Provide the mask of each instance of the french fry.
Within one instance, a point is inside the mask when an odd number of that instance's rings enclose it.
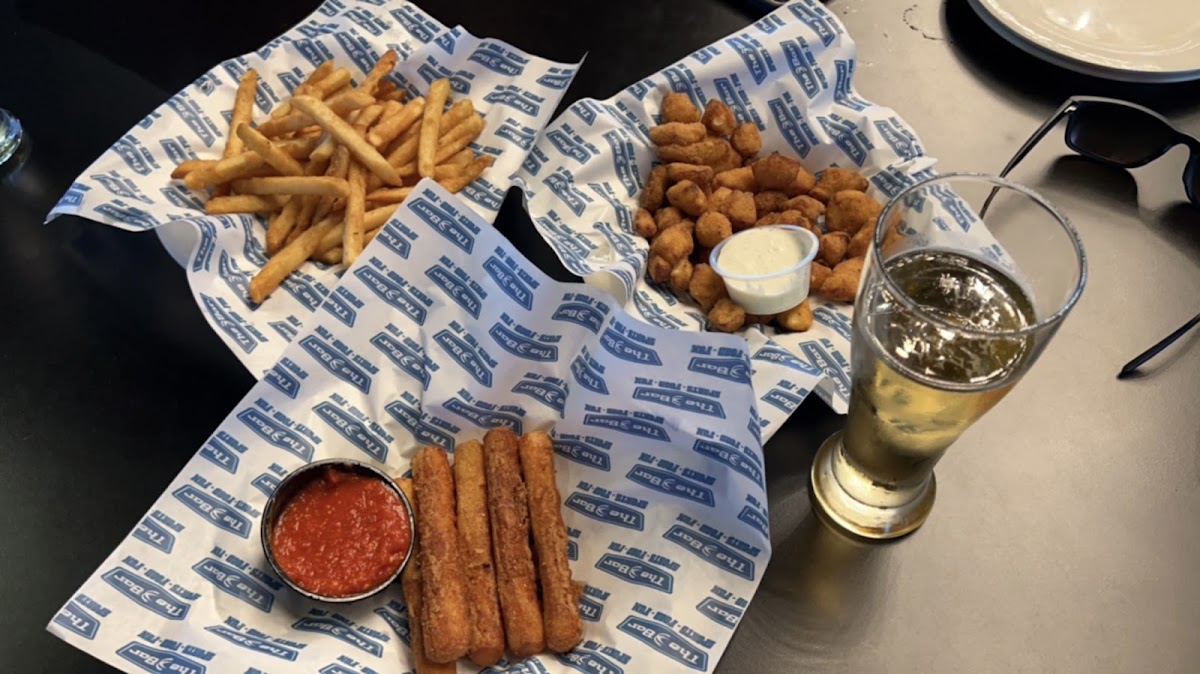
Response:
[[[253,104],[258,82],[258,73],[251,67],[242,76],[238,86],[231,114],[230,132],[227,137],[226,144],[223,154],[225,158],[241,154],[244,150],[244,141],[233,132],[241,124],[247,124],[251,121],[253,110]]]
[[[279,209],[283,203],[278,196],[244,195],[234,195],[209,198],[205,205],[206,214],[262,213],[267,213]]]
[[[313,83],[305,93],[300,95],[309,95],[321,99],[325,98],[336,92],[351,82],[352,75],[348,69],[344,68],[339,68],[328,75]],[[371,93],[367,91],[363,93]]]
[[[450,84],[448,78],[440,78],[431,84],[423,114],[422,126],[419,137],[418,152],[418,172],[423,177],[432,177],[436,164],[435,157],[437,149],[440,127],[446,101],[450,92]]]
[[[193,170],[184,177],[184,184],[192,190],[202,190],[238,178],[245,177],[262,167],[267,165],[265,161],[260,155],[250,152],[223,159],[210,166]]]
[[[345,179],[348,175],[350,159],[349,150],[344,146],[338,146],[326,172],[327,176],[341,179]],[[335,207],[335,199],[331,197],[322,197],[313,215],[314,219],[321,220]]]
[[[372,124],[373,126],[377,126],[387,119],[399,113],[405,106],[399,102],[391,101],[387,101],[380,99],[376,101],[382,105],[382,113],[378,120]]]
[[[476,114],[471,99],[463,99],[454,103],[444,114],[441,121],[439,133],[439,140],[456,129],[461,124]]]
[[[408,607],[410,643],[415,674],[455,674],[457,670],[456,662],[434,663],[426,657],[421,616],[423,608],[422,594],[424,581],[420,563],[420,539],[415,537],[410,559],[401,573],[401,582],[403,594]],[[418,507],[411,480],[402,478],[396,481],[411,503],[415,515]]]
[[[464,149],[479,136],[482,131],[484,123],[480,117],[472,117],[462,124],[453,132],[439,141],[439,145],[434,156],[435,165],[443,163],[451,157]],[[402,177],[419,174],[419,161],[415,162],[410,161],[397,169],[398,174]]]
[[[465,167],[461,165],[448,163],[446,164],[440,164],[435,167],[433,178],[439,182],[445,180],[458,177],[463,174]]]
[[[301,198],[293,198],[288,201],[278,215],[269,222],[265,238],[266,248],[268,255],[273,255],[282,248],[295,225],[297,216],[303,203]]]
[[[476,180],[493,163],[493,157],[490,155],[481,155],[471,162],[462,173],[457,176],[438,181],[441,186],[453,193],[457,193]]]
[[[421,622],[425,643],[425,653],[433,662],[451,662],[466,654],[471,644],[470,609],[467,596],[466,577],[459,549],[457,529],[453,475],[444,449],[434,446],[425,446],[412,459],[413,486],[419,505],[416,515],[417,532],[421,545],[420,563],[423,577]]]
[[[183,179],[192,172],[212,168],[219,162],[215,160],[206,160],[193,159],[186,160],[177,165],[171,174],[171,179]]]
[[[376,99],[382,101],[387,99],[384,98],[399,89],[394,81],[385,79],[380,81],[374,92]]]
[[[471,163],[475,156],[474,152],[468,148],[466,148],[454,154],[441,165],[452,165],[465,166]]]
[[[359,111],[356,116],[352,127],[359,131],[360,136],[365,136],[365,130],[377,121],[382,115],[384,107],[383,104],[375,103]]]
[[[401,187],[399,188],[391,188],[379,189],[366,194],[366,200],[378,204],[400,204],[412,191],[413,187]]]
[[[455,478],[459,545],[467,578],[467,587],[471,610],[473,638],[468,654],[472,662],[481,667],[490,667],[503,656],[505,641],[496,586],[495,566],[492,555],[483,444],[473,440],[457,445],[453,467]]]
[[[529,542],[530,535],[528,502],[519,460],[519,438],[509,429],[505,427],[488,430],[484,440],[488,502],[493,550],[497,565],[497,587],[508,648],[518,659],[542,651],[545,645],[544,628],[537,590],[537,578]]]
[[[364,248],[365,224],[365,194],[366,170],[360,162],[353,162],[350,167],[348,176],[349,192],[346,203],[346,213],[342,245],[343,249],[343,261],[348,265],[352,265]]]
[[[337,246],[324,252],[317,252],[310,258],[327,264],[334,265],[341,264],[343,260],[343,250],[341,246]]]
[[[247,124],[243,123],[236,128],[237,135],[242,138],[247,148],[259,155],[269,164],[274,167],[283,175],[296,176],[303,175],[304,170],[297,160],[272,143],[266,136]]]
[[[378,96],[378,100],[402,102],[406,96],[406,92],[402,90],[395,90]]]
[[[333,72],[334,67],[332,61],[324,61],[310,73],[308,77],[292,92],[292,95],[307,94],[312,84],[327,76]],[[276,119],[284,116],[291,112],[291,108],[290,101],[286,101],[270,112],[270,119]]]
[[[271,119],[261,125],[258,129],[263,135],[270,137],[277,137],[292,132],[301,130],[314,124],[312,117],[296,108],[292,113],[277,119]],[[342,117],[374,103],[374,98],[365,92],[355,90],[351,90],[329,98],[325,105],[337,116]]]
[[[315,136],[283,140],[275,143],[278,148],[297,160],[305,159],[309,158],[322,141],[320,133]]]
[[[392,49],[388,49],[378,60],[358,88],[374,95],[376,89],[383,77],[384,77],[393,71],[398,60],[398,54]]]
[[[364,229],[368,232],[364,238],[368,240],[381,229],[391,217],[397,208],[397,204],[389,204],[368,210],[364,215]],[[344,219],[343,214],[336,214],[337,223],[321,240],[316,249],[319,254],[341,246],[343,235]]]
[[[349,187],[346,180],[325,176],[283,176],[277,177],[249,178],[233,181],[233,189],[240,194],[315,195],[332,196],[346,198],[349,194]]]
[[[317,244],[325,233],[336,225],[336,221],[326,220],[304,232],[274,255],[269,260],[251,280],[249,288],[250,300],[256,304],[261,304],[282,283],[284,279],[303,264],[312,254]]]
[[[368,140],[375,148],[380,148],[408,129],[422,117],[426,99],[422,97],[416,97],[403,106],[400,112],[381,121],[368,135]]]
[[[561,501],[556,482],[554,462],[554,449],[550,436],[542,431],[533,431],[521,438],[519,452],[528,498],[531,525],[538,563],[542,592],[544,627],[546,644],[553,652],[566,653],[576,646],[582,638],[582,624],[579,612],[579,597],[573,581],[567,556],[568,538],[561,511]]]
[[[379,152],[364,139],[345,121],[340,118],[322,102],[312,97],[301,96],[293,99],[293,105],[298,109],[308,114],[330,134],[345,146],[362,164],[389,184],[399,185],[402,181],[396,171]]]
[[[308,157],[310,164],[316,162],[329,162],[338,146],[336,140],[331,135],[326,135]]]

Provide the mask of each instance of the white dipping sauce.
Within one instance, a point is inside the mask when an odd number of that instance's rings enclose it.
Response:
[[[807,259],[810,263],[815,248],[814,237],[810,232],[797,228],[771,227],[757,227],[739,233],[725,241],[717,257],[715,269],[725,277],[726,286],[734,300],[751,313],[771,314],[788,309],[800,303],[807,296],[810,267],[808,263],[797,269],[793,269]],[[766,276],[758,279],[732,278],[736,276]]]

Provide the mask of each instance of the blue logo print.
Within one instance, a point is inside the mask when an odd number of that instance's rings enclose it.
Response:
[[[245,515],[234,510],[213,496],[203,492],[193,485],[183,485],[172,494],[182,503],[210,523],[219,528],[244,538],[249,538],[251,523]]]
[[[484,101],[488,103],[498,103],[515,109],[531,117],[535,117],[539,114],[541,104],[545,100],[533,94],[522,90],[514,85],[501,85],[484,97]]]
[[[823,374],[821,370],[801,360],[787,350],[776,347],[764,347],[754,354],[751,359],[783,365],[789,368],[809,375],[818,376]]]
[[[733,446],[712,440],[697,439],[693,449],[696,453],[718,462],[730,468],[735,472],[747,477],[756,485],[764,487],[762,467],[747,454]]]
[[[633,395],[634,399],[662,405],[676,409],[723,419],[726,417],[721,404],[709,398],[698,395],[670,389],[640,386],[635,388]]]
[[[639,364],[661,366],[662,362],[657,352],[653,349],[643,345],[634,343],[610,327],[606,329],[601,338],[601,345],[609,352],[620,359]]]
[[[97,634],[100,624],[98,619],[90,614],[81,606],[72,600],[67,603],[54,618],[53,622],[88,640],[93,640]]]
[[[367,638],[356,632],[346,625],[332,618],[320,617],[304,617],[293,624],[292,628],[303,631],[325,634],[373,655],[381,658],[383,650],[382,644]]]
[[[289,661],[295,661],[300,652],[292,648],[276,644],[270,641],[239,632],[222,625],[208,626],[204,629],[223,639],[248,650]]]
[[[437,445],[452,451],[455,445],[453,436],[440,430],[434,426],[424,421],[420,413],[398,401],[394,401],[386,406],[386,411],[407,428],[414,437],[420,442]]]
[[[445,208],[434,204],[423,197],[407,200],[406,207],[423,220],[436,232],[466,253],[472,253],[475,239],[475,235],[479,233],[479,228],[467,218]]]
[[[219,432],[218,436],[211,437],[200,450],[199,455],[230,474],[236,474],[239,461],[238,454],[225,444],[226,440],[233,439],[225,433],[223,438]]]
[[[709,536],[693,531],[680,525],[674,525],[662,536],[667,540],[679,545],[708,563],[747,580],[753,581],[755,573],[755,562]]]
[[[122,567],[117,567],[103,574],[102,579],[119,592],[140,606],[168,620],[183,620],[189,612],[190,605],[171,596],[156,584]]]
[[[582,619],[591,622],[599,622],[603,613],[603,605],[596,601],[586,596],[580,596],[580,611]]]
[[[765,515],[747,504],[738,515],[737,519],[751,526],[765,537],[769,537],[769,523]]]
[[[423,388],[428,388],[431,378],[423,357],[401,341],[384,332],[381,332],[371,339],[371,343],[382,352],[400,369],[421,382]]]
[[[445,402],[443,406],[446,410],[463,417],[474,424],[482,428],[488,429],[500,427],[506,427],[511,429],[518,435],[522,435],[522,421],[518,416],[504,412],[482,409],[471,406],[459,399],[453,398]]]
[[[512,392],[529,396],[542,403],[561,414],[564,410],[567,393],[563,387],[547,381],[525,379],[519,382],[512,388]]]
[[[508,118],[503,125],[496,129],[495,135],[511,142],[520,148],[527,151],[531,149],[536,139],[537,133],[536,129],[526,126],[511,118]]]
[[[482,305],[482,300],[465,282],[454,276],[452,272],[439,265],[435,265],[426,270],[425,274],[437,287],[445,292],[453,301],[474,318],[478,318]]]
[[[761,397],[762,401],[779,409],[789,416],[802,403],[803,398],[782,389],[774,388]]]
[[[601,330],[606,314],[595,307],[583,303],[573,302],[568,302],[561,305],[552,316],[553,320],[569,322],[581,325],[596,334]]]
[[[581,354],[575,358],[571,365],[571,371],[577,382],[586,389],[606,396],[609,392],[606,383],[599,370],[591,365],[590,359],[586,358]]]
[[[311,462],[314,449],[313,444],[274,421],[258,410],[253,408],[249,408],[237,414],[237,418],[271,445],[289,452],[307,462]]]
[[[272,495],[280,482],[279,478],[269,473],[263,473],[252,481],[252,485],[268,497]]]
[[[175,539],[174,534],[148,516],[140,522],[131,535],[136,538],[161,551],[168,554],[172,552]]]
[[[495,72],[510,77],[516,77],[522,73],[527,60],[513,53],[503,50],[497,45],[488,44],[479,46],[467,59]]]
[[[665,428],[659,424],[646,420],[623,415],[607,414],[586,414],[582,424],[591,426],[613,430],[628,434],[670,443],[670,438]]]
[[[665,625],[636,616],[629,616],[618,626],[618,630],[627,633],[662,654],[691,669],[699,671],[707,671],[708,654],[700,649]]]
[[[638,531],[644,531],[644,515],[637,510],[593,495],[580,492],[573,492],[565,502],[565,506],[585,516],[598,521]]]
[[[125,645],[116,651],[117,655],[146,671],[155,674],[204,674],[206,670],[205,666],[175,652],[151,647],[135,641]]]
[[[483,264],[483,268],[494,281],[500,286],[501,290],[521,306],[527,309],[532,309],[533,301],[533,292],[527,285],[514,271],[509,269],[496,256],[490,256]]]
[[[698,356],[691,358],[687,370],[694,372],[708,375],[738,383],[750,383],[750,366],[745,358],[737,358],[705,357]]]
[[[633,467],[626,477],[630,480],[662,493],[679,497],[711,507],[715,507],[715,500],[712,490],[700,484],[678,476],[673,473],[644,465],[638,464]]]
[[[651,588],[669,594],[673,592],[673,575],[655,566],[650,565],[639,559],[610,553],[603,556],[596,564],[596,568],[602,571],[632,584]]]
[[[742,610],[713,598],[709,597],[698,604],[696,608],[703,615],[720,625],[731,629],[735,628],[743,614]]]
[[[603,656],[593,652],[582,651],[577,648],[567,653],[555,655],[559,662],[563,664],[586,674],[624,674],[624,670]],[[591,601],[584,598],[583,602]]]
[[[333,375],[364,393],[369,393],[371,386],[371,377],[360,368],[350,362],[349,358],[338,352],[312,334],[301,340],[300,346],[307,352],[321,365]]]
[[[558,361],[558,347],[551,344],[545,344],[518,334],[500,323],[496,323],[488,332],[501,348],[516,356],[534,361],[549,362]]]
[[[366,266],[361,266],[353,273],[373,292],[383,300],[406,315],[419,324],[423,324],[427,315],[426,307],[421,304],[406,290],[390,278],[386,278],[373,268]]]
[[[312,409],[319,418],[330,426],[352,444],[381,463],[386,461],[388,446],[384,441],[367,430],[363,424],[336,406],[328,402],[322,402]]]
[[[580,464],[607,472],[610,471],[610,458],[606,452],[587,443],[571,440],[555,440],[554,445],[556,453],[565,458]]]
[[[349,292],[340,286],[327,296],[326,300],[322,306],[325,310],[336,318],[340,322],[349,327],[353,327],[357,316],[356,309],[351,305],[346,296]]]
[[[300,383],[297,378],[285,370],[278,363],[264,374],[264,380],[273,386],[289,398],[295,399],[299,391]]]
[[[215,559],[205,558],[192,567],[195,572],[213,584],[217,589],[238,599],[263,612],[270,612],[275,596],[265,587],[242,571]]]
[[[434,341],[453,357],[455,362],[474,379],[481,384],[490,388],[492,384],[492,373],[482,357],[472,346],[448,329],[443,329],[434,335]]]
[[[382,241],[385,246],[390,249],[402,258],[407,259],[411,251],[411,245],[410,241],[395,230],[390,225],[380,230],[376,236],[377,240]]]

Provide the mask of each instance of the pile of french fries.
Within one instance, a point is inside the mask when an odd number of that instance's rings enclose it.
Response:
[[[324,61],[262,124],[252,125],[252,111],[259,75],[251,68],[240,80],[232,112],[231,129],[221,160],[185,160],[171,174],[195,191],[212,190],[205,209],[208,214],[252,213],[268,217],[265,246],[270,261],[253,277],[249,287],[250,300],[259,304],[309,258],[329,264],[351,265],[421,178],[433,178],[450,192],[458,192],[479,177],[493,163],[490,155],[476,155],[469,146],[484,129],[484,121],[467,98],[450,104],[450,82],[445,78],[433,82],[426,95],[404,102],[405,93],[385,78],[396,66],[398,55],[390,49],[356,87],[349,70]]]

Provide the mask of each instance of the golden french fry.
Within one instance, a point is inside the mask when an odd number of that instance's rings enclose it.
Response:
[[[268,120],[258,127],[259,132],[268,137],[278,137],[291,132],[299,131],[313,125],[314,121],[309,115],[296,109],[291,113],[283,117]],[[329,98],[326,105],[336,116],[341,117],[374,103],[374,98],[364,91],[351,90]]]
[[[441,186],[453,193],[457,193],[476,180],[493,162],[493,157],[490,155],[481,155],[473,161],[462,173],[457,176],[438,181]]]
[[[303,137],[278,141],[275,145],[292,157],[298,160],[309,158],[322,141],[319,126],[318,129],[318,134],[314,136]]]
[[[291,93],[295,95],[307,94],[312,84],[327,76],[333,72],[334,67],[332,61],[324,61],[310,73],[308,77]],[[291,108],[290,101],[284,101],[283,103],[270,112],[270,119],[276,119],[285,116],[291,112]]]
[[[242,138],[247,148],[261,156],[267,163],[274,167],[283,175],[299,176],[304,174],[303,167],[292,157],[281,149],[277,147],[265,136],[247,124],[243,123],[236,128],[237,135]]]
[[[349,194],[346,180],[325,176],[305,176],[299,177],[283,176],[278,177],[248,178],[234,181],[232,189],[241,194],[253,194],[264,195],[269,194],[282,195],[313,194],[327,196],[345,197]]]
[[[384,97],[398,90],[398,88],[394,81],[385,79],[380,81],[375,90],[374,94],[378,100],[383,101]]]
[[[377,121],[381,117],[384,110],[383,104],[375,103],[357,112],[352,121],[352,127],[358,131],[360,136],[365,136],[365,130]]]
[[[394,69],[398,60],[398,54],[392,49],[389,50],[383,54],[375,64],[371,71],[367,74],[359,88],[374,95],[376,89],[383,77],[392,72]]]
[[[426,99],[420,96],[410,101],[397,113],[380,121],[368,134],[368,140],[375,148],[380,148],[410,128],[422,117]]]
[[[246,71],[240,80],[231,114],[230,132],[227,138],[223,156],[227,158],[242,153],[244,149],[244,143],[241,138],[234,133],[239,124],[247,124],[252,120],[253,106],[258,80],[258,73],[252,68]]]
[[[366,211],[364,218],[364,229],[369,233],[364,238],[369,240],[372,232],[376,232],[391,218],[398,206],[397,204],[389,204]],[[317,252],[325,252],[342,244],[344,221],[343,214],[328,215],[326,219],[336,218],[335,226],[322,239],[316,248]]]
[[[467,147],[453,155],[442,164],[440,165],[452,165],[465,166],[471,163],[475,156],[474,152]]]
[[[379,99],[376,101],[381,104],[383,111],[379,119],[372,125],[377,126],[385,120],[399,113],[404,107],[404,105],[398,102]]]
[[[295,225],[297,216],[302,206],[302,199],[294,198],[288,201],[278,215],[270,221],[265,238],[267,254],[272,255],[279,251],[285,244],[287,239]]]
[[[199,168],[188,173],[184,178],[185,185],[194,190],[200,190],[220,184],[236,178],[243,177],[267,164],[259,154],[252,153],[244,153],[220,160],[211,166]]]
[[[418,152],[418,172],[423,177],[432,177],[436,163],[435,158],[440,130],[440,126],[446,101],[450,92],[450,84],[448,78],[440,78],[431,84],[423,114],[422,127],[419,137]]]
[[[282,204],[282,199],[275,195],[236,195],[210,198],[205,205],[206,213],[211,214],[257,213],[265,213],[279,209]]]
[[[350,167],[348,176],[349,192],[346,203],[346,213],[342,244],[343,250],[343,260],[347,265],[351,265],[362,251],[364,245],[365,225],[364,221],[365,213],[365,194],[366,170],[360,162],[353,162]]]
[[[326,220],[302,233],[298,237],[275,254],[251,280],[249,290],[250,300],[259,305],[282,283],[284,279],[303,264],[313,253],[322,236],[336,225],[335,221]]]
[[[323,99],[329,96],[351,82],[352,75],[348,69],[344,68],[338,68],[338,69],[310,85],[307,91],[300,95],[308,95]],[[365,93],[371,93],[367,90]]]
[[[464,173],[465,167],[461,165],[448,163],[436,166],[434,172],[434,179],[440,182],[447,179],[459,177]]]
[[[396,90],[377,96],[378,100],[402,102],[406,96],[406,92],[402,90]]]
[[[469,118],[451,133],[439,141],[439,146],[434,155],[435,167],[464,149],[479,136],[483,129],[484,121],[478,116]],[[419,173],[419,162],[410,162],[396,169],[401,178]]]
[[[439,140],[459,127],[458,126],[476,114],[471,99],[463,99],[454,103],[445,113],[441,121],[439,136]]]
[[[388,183],[397,185],[401,184],[401,178],[382,155],[355,131],[353,127],[339,117],[322,102],[312,97],[302,96],[293,99],[293,105],[310,116],[328,132],[347,148],[363,165]]]
[[[327,251],[315,253],[312,259],[328,264],[333,265],[341,264],[343,260],[343,248],[339,245]]]
[[[186,160],[177,165],[171,174],[171,179],[184,179],[188,175],[196,171],[213,168],[218,162],[215,160],[205,160],[194,159],[190,160]]]
[[[412,191],[413,187],[400,187],[398,188],[388,188],[376,190],[366,194],[366,200],[378,204],[400,204]]]

